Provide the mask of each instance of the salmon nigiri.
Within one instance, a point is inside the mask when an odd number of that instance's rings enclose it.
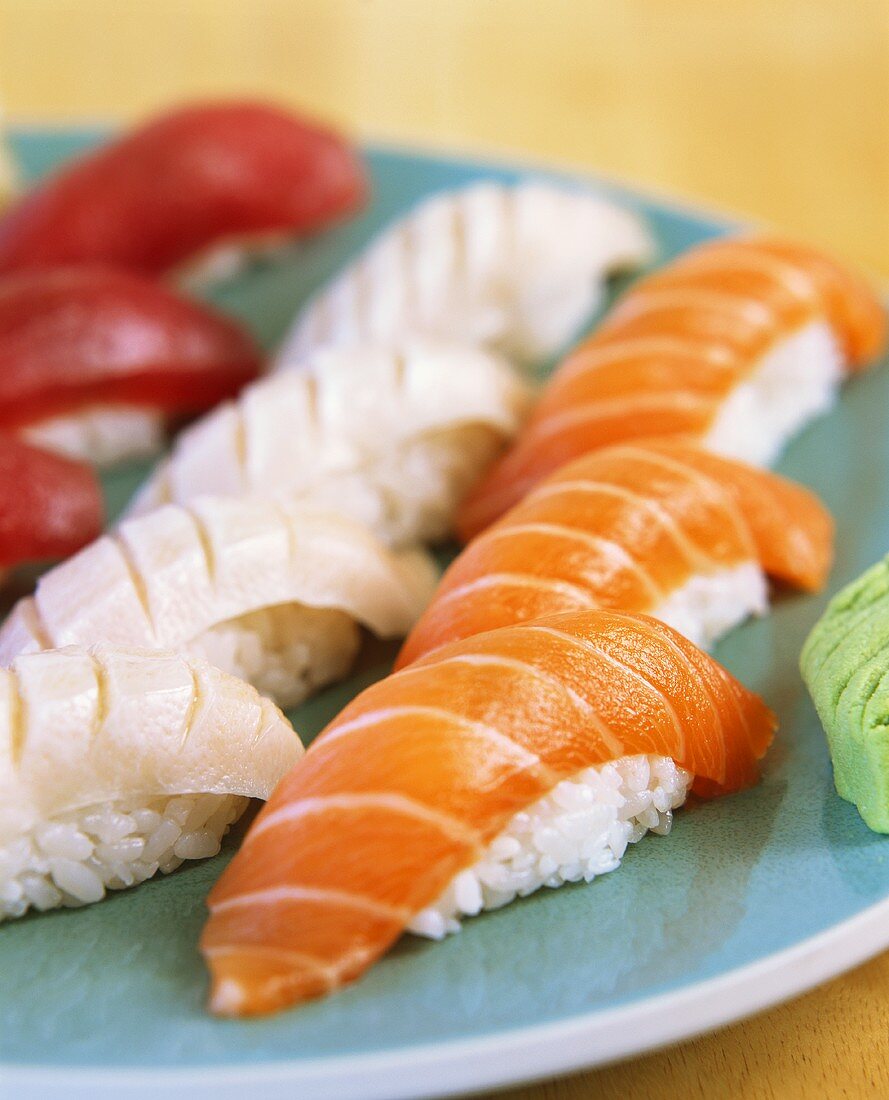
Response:
[[[330,992],[364,972],[407,929],[436,938],[459,928],[459,919],[548,886],[586,879],[617,867],[627,846],[649,830],[664,833],[690,790],[707,797],[753,784],[776,722],[764,703],[678,633],[652,618],[597,610],[543,617],[534,623],[491,631],[450,645],[365,690],[337,717],[279,786],[211,895],[202,947],[212,975],[211,1008],[219,1014],[262,1014]]]
[[[711,451],[767,466],[801,427],[832,404],[841,378],[870,364],[885,346],[886,320],[882,304],[870,288],[847,268],[804,246],[766,238],[731,238],[701,245],[630,289],[591,338],[566,358],[549,383],[529,421],[510,451],[490,470],[464,501],[458,523],[462,538],[469,539],[503,513],[545,475],[578,455],[631,438],[679,433],[695,435]]]
[[[398,660],[401,666],[451,640],[555,612],[600,607],[647,613],[669,623],[699,645],[708,646],[750,614],[762,613],[766,605],[766,574],[802,589],[818,589],[825,581],[832,559],[833,524],[829,513],[810,491],[770,472],[707,452],[693,442],[669,437],[607,448],[579,458],[540,483],[525,499],[467,546],[444,576],[431,603],[409,637]]]

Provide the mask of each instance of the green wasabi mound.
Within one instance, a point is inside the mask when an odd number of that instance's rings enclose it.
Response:
[[[832,759],[837,793],[856,805],[867,826],[876,831],[889,834],[889,555],[836,595],[808,637],[801,654],[801,670],[826,732]]]

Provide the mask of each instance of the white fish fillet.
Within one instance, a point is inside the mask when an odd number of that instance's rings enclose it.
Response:
[[[359,646],[361,625],[384,637],[404,636],[429,600],[437,571],[424,551],[390,552],[361,526],[338,515],[314,513],[280,500],[206,497],[186,506],[170,505],[126,522],[42,576],[33,595],[19,601],[0,630],[0,664],[8,665],[19,655],[74,644],[108,643],[183,650],[207,657],[226,671],[242,675],[285,706],[300,702],[314,689],[346,673]]]
[[[202,493],[289,493],[320,507],[336,510],[369,525],[382,540],[394,546],[446,537],[458,502],[519,427],[529,406],[529,391],[502,359],[484,351],[415,339],[399,346],[320,350],[308,359],[305,371],[281,373],[250,385],[237,399],[218,408],[181,434],[169,459],[161,465],[130,506],[130,514],[138,514],[167,501],[185,502]]]
[[[0,670],[0,918],[21,915],[28,907],[47,908],[98,901],[106,889],[132,885],[187,858],[212,854],[227,826],[245,809],[249,797],[265,798],[304,752],[298,736],[279,710],[248,685],[199,660],[169,653],[105,646],[73,647],[19,657],[10,670]]]
[[[522,363],[551,355],[567,342],[600,303],[606,277],[617,270],[638,267],[651,257],[653,246],[641,219],[622,207],[592,194],[542,182],[527,182],[512,186],[483,181],[465,189],[433,196],[386,230],[348,267],[307,304],[283,343],[277,358],[277,367],[299,366],[306,353],[325,343],[349,344],[396,340],[417,333],[487,347]]]
[[[300,740],[282,713],[250,686],[197,659],[169,653],[102,645],[88,648],[74,647],[18,657],[9,670],[0,670],[0,838],[4,839],[44,819],[104,800],[200,792],[267,798],[280,778],[304,753]]]

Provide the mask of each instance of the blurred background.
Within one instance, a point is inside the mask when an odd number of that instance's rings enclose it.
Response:
[[[183,97],[225,93],[263,94],[326,116],[367,139],[514,155],[596,171],[780,225],[889,276],[889,2],[882,0],[276,0],[0,0],[0,101],[13,121],[130,120]]]

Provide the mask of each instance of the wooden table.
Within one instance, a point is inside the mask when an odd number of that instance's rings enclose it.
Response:
[[[0,99],[16,119],[128,118],[185,95],[248,91],[273,95],[326,115],[367,137],[524,155],[616,175],[653,188],[771,221],[889,276],[889,4],[882,0],[75,0],[0,0]],[[706,1038],[619,1066],[511,1093],[526,1100],[654,1096],[761,1099],[825,1096],[889,1096],[889,956],[885,956],[799,1000]]]

